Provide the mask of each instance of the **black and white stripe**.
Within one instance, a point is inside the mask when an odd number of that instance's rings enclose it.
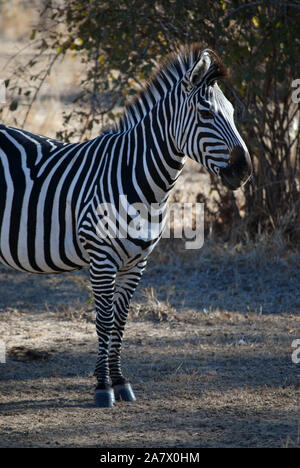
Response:
[[[99,340],[99,351],[96,367],[98,402],[100,406],[111,405],[111,384],[121,392],[126,382],[121,371],[120,352],[124,328],[131,298],[145,268],[148,255],[161,237],[169,194],[181,172],[187,155],[217,174],[231,165],[230,156],[234,149],[239,148],[246,154],[246,147],[235,127],[233,119],[233,108],[216,83],[217,79],[225,75],[224,66],[212,51],[203,51],[197,46],[180,50],[179,54],[170,57],[140,94],[126,109],[118,125],[91,141],[67,144],[8,126],[0,125],[0,261],[13,268],[32,273],[59,273],[89,266],[96,309],[96,327]],[[151,205],[156,203],[161,229],[151,230],[142,236],[101,236],[107,219],[104,208],[107,203],[116,209],[115,219],[119,230],[134,221],[134,211],[130,208],[137,203],[142,203],[150,220]],[[120,198],[124,215],[120,214]]]

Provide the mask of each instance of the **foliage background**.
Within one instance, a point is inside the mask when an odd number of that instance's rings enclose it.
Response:
[[[200,42],[203,46],[212,48],[220,55],[230,71],[230,80],[223,84],[224,91],[236,108],[235,118],[249,148],[254,164],[253,181],[245,187],[242,201],[221,186],[218,181],[211,177],[211,186],[219,195],[217,204],[218,216],[213,228],[226,239],[245,240],[279,232],[290,247],[299,241],[300,205],[300,185],[299,180],[300,158],[299,103],[292,101],[293,81],[300,77],[299,38],[300,1],[230,1],[164,0],[149,2],[138,0],[113,0],[106,2],[70,0],[60,1],[39,1],[37,19],[27,40],[35,54],[20,66],[16,63],[11,76],[7,81],[10,104],[4,110],[3,121],[13,121],[16,126],[25,126],[47,78],[56,64],[70,56],[84,65],[84,72],[81,76],[80,89],[72,99],[72,108],[63,112],[63,126],[56,136],[67,141],[90,138],[100,133],[103,127],[118,118],[126,101],[139,90],[154,68],[168,53],[177,49],[179,45]],[[199,193],[196,200],[205,201],[206,195]]]

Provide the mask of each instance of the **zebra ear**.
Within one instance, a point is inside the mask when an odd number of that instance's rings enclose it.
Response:
[[[211,60],[209,51],[208,50],[204,50],[201,55],[200,59],[195,64],[190,74],[189,80],[192,86],[194,87],[198,86],[201,80],[204,75],[208,70],[211,64]]]

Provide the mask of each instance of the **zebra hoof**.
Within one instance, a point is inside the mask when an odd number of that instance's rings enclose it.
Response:
[[[115,397],[114,393],[112,389],[96,389],[95,392],[94,397],[95,405],[98,407],[112,407],[115,401]]]
[[[121,401],[120,400],[129,402],[136,401],[136,398],[133,391],[131,386],[128,382],[124,384],[116,385],[113,387],[114,391],[115,399],[119,401]]]

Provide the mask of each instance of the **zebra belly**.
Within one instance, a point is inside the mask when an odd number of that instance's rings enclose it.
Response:
[[[44,229],[42,225],[36,228],[34,236],[30,237],[23,233],[30,231],[27,224],[25,225],[20,224],[14,233],[14,239],[3,229],[0,239],[0,261],[4,264],[15,269],[35,273],[56,273],[70,271],[82,268],[89,265],[89,259],[87,253],[84,253],[85,258],[77,254],[72,243],[67,239],[63,242],[59,240],[60,234],[59,228],[46,242],[44,237]],[[11,225],[12,230],[14,225]]]
[[[18,224],[19,229],[14,230],[12,223],[11,228],[14,232],[14,238],[9,234],[6,229],[2,229],[0,240],[0,261],[4,264],[18,270],[36,273],[54,273],[70,271],[78,269],[89,265],[89,259],[87,253],[84,253],[85,258],[77,254],[72,243],[66,239],[62,242],[59,229],[57,229],[54,235],[55,227],[53,225],[53,235],[46,241],[44,237],[44,228],[42,224],[36,228],[34,236],[29,237],[30,228],[26,225]],[[4,221],[1,226],[5,226],[6,222]]]
[[[6,184],[6,190],[3,190],[3,181],[0,176],[1,197],[0,202],[0,261],[6,265],[18,270],[36,273],[53,273],[76,270],[88,265],[89,261],[88,254],[83,250],[77,237],[75,222],[71,204],[68,200],[62,205],[59,199],[59,193],[54,198],[51,203],[47,203],[47,194],[36,193],[35,186],[29,181],[21,196],[12,184]]]

